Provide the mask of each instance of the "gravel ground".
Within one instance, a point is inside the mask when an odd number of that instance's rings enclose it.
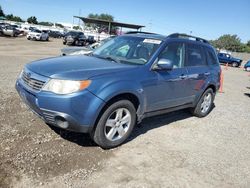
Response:
[[[36,59],[59,55],[63,46],[61,40],[53,40],[49,42],[42,42],[28,41],[24,38],[2,38],[0,40],[0,73],[1,77],[0,86],[0,187],[138,187],[250,187],[250,99],[250,73],[245,72],[240,68],[230,68],[224,70],[224,93],[217,94],[213,111],[205,118],[200,119],[192,116],[184,110],[144,120],[140,126],[136,127],[129,141],[121,147],[111,150],[103,150],[95,145],[90,139],[88,135],[72,133],[49,127],[29,111],[20,100],[14,88],[15,81],[24,64]]]

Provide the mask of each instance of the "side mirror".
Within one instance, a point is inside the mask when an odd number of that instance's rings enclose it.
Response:
[[[163,59],[159,59],[156,65],[156,69],[159,70],[172,70],[173,68],[173,62],[171,60],[162,58]]]

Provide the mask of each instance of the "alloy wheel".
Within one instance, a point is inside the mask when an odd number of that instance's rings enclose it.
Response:
[[[111,114],[107,120],[105,124],[104,131],[106,138],[111,141],[115,141],[121,139],[127,132],[128,131],[131,124],[132,119],[131,114],[129,110],[125,108],[119,108],[112,112]]]
[[[209,109],[212,103],[212,94],[210,93],[208,93],[204,96],[203,101],[201,104],[201,112],[205,114]]]

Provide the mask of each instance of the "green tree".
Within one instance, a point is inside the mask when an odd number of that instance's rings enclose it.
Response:
[[[65,27],[61,24],[57,23],[54,25],[57,27],[63,28]]]
[[[94,14],[92,13],[88,15],[88,18],[98,19],[103,20],[110,21],[114,21],[114,17],[112,15],[108,14],[103,14],[105,13],[99,14]]]
[[[38,24],[37,18],[34,16],[32,16],[28,18],[27,21],[28,23],[33,24]]]
[[[246,45],[249,47],[250,47],[250,40],[249,40]]]
[[[79,30],[82,29],[78,26],[73,26],[73,29],[75,30]]]
[[[24,22],[23,21],[19,16],[15,16],[12,14],[8,14],[7,16],[6,14],[6,19],[10,21],[20,22]]]
[[[37,24],[41,25],[46,26],[53,26],[53,23],[49,22],[40,22]]]
[[[0,8],[0,16],[3,16],[4,18],[5,15],[3,11],[1,5]]]
[[[233,35],[227,34],[225,35],[224,35],[220,37],[216,40],[212,41],[212,43],[216,48],[229,50],[230,51],[240,51],[238,52],[242,51],[243,46],[242,45],[240,38],[236,35]]]

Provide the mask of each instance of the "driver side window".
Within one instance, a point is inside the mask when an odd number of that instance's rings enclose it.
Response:
[[[173,68],[182,68],[184,63],[184,52],[185,52],[184,48],[184,44],[182,43],[171,43],[166,46],[166,47],[161,53],[159,56],[159,59],[167,59],[173,62]]]

